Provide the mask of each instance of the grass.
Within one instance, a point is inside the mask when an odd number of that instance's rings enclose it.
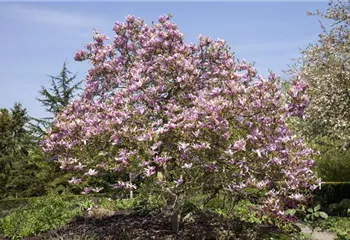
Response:
[[[13,239],[20,239],[26,237],[40,234],[48,230],[56,229],[64,226],[75,218],[83,215],[84,211],[91,206],[96,204],[94,200],[99,198],[102,206],[109,209],[125,208],[130,206],[124,201],[120,201],[110,202],[104,197],[97,198],[93,196],[76,196],[47,196],[34,198],[12,199],[4,200],[0,201],[0,236],[4,236]]]
[[[86,196],[82,195],[55,195],[51,196],[47,196],[31,198],[24,198],[0,200],[0,236],[6,237],[12,239],[21,239],[25,237],[39,235],[49,230],[57,229],[67,225],[70,222],[79,217],[86,217],[101,218],[113,215],[117,211],[129,209],[135,209],[140,212],[148,210],[148,206],[135,199],[124,199],[112,200],[102,195],[90,195]],[[91,208],[91,210],[86,210]]]
[[[78,200],[73,201],[65,199],[62,197],[52,196],[54,197],[47,197],[31,199],[27,201],[23,201],[23,203],[16,207],[8,210],[0,220],[0,233],[3,235],[12,239],[20,239],[29,236],[39,234],[45,231],[63,226],[75,217],[81,215],[82,210],[78,204]]]

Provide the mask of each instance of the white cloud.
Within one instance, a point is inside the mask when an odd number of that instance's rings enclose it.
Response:
[[[110,27],[113,23],[102,18],[102,17],[85,14],[78,12],[69,12],[48,8],[37,7],[32,5],[14,5],[3,5],[0,12],[3,17],[19,19],[44,24],[53,25],[72,28],[95,28],[104,26],[109,25]]]

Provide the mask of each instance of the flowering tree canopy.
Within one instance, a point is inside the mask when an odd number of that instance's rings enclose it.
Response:
[[[89,60],[92,65],[86,78],[86,87],[81,97],[56,116],[53,127],[42,144],[46,151],[59,157],[63,169],[81,171],[80,177],[72,178],[71,183],[78,183],[91,176],[97,176],[103,171],[131,173],[141,176],[162,191],[174,195],[177,200],[180,195],[207,185],[212,189],[221,189],[233,193],[249,188],[262,189],[265,193],[263,209],[270,214],[283,215],[283,210],[295,202],[303,199],[302,191],[314,189],[318,186],[318,181],[310,169],[313,164],[312,150],[307,148],[303,142],[291,133],[286,122],[290,116],[302,116],[308,100],[304,95],[307,87],[301,80],[296,79],[288,93],[288,104],[282,101],[281,87],[273,73],[267,79],[261,78],[249,63],[235,61],[226,43],[220,39],[214,40],[199,35],[197,44],[186,43],[182,34],[168,16],[159,17],[158,22],[148,26],[141,20],[127,15],[125,23],[116,22],[113,29],[116,34],[111,42],[107,43],[108,38],[96,31],[92,43],[88,43],[85,49],[77,52],[75,58],[79,61]],[[132,183],[120,181],[112,185],[117,188],[137,188]],[[101,190],[93,187],[86,187],[85,192]]]
[[[310,13],[310,15],[317,15],[322,18],[333,21],[330,29],[328,29],[322,24],[323,31],[319,36],[318,43],[307,48],[303,53],[301,73],[302,78],[309,84],[310,88],[309,94],[311,102],[306,112],[305,134],[313,138],[316,136],[326,136],[333,140],[340,142],[347,149],[350,145],[350,97],[349,93],[350,85],[350,0],[342,1],[330,1],[329,7],[325,13],[317,12],[314,14]]]

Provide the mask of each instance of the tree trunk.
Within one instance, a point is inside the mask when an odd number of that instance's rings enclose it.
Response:
[[[172,226],[172,230],[175,234],[176,233],[179,231],[180,213],[179,208],[177,201],[177,195],[174,193],[169,189],[163,189],[163,191],[165,191],[166,202],[167,206],[172,213],[170,216],[170,222]],[[159,167],[157,170],[157,179],[159,182],[163,182],[165,179],[165,168],[163,167]]]
[[[179,207],[177,201],[177,196],[169,190],[167,194],[167,205],[171,208],[171,212],[170,221],[172,226],[172,230],[175,234],[176,233],[179,231],[179,222],[180,218],[179,216],[180,212],[179,211]]]
[[[171,220],[172,230],[175,234],[176,233],[179,231],[179,211],[177,210],[175,210],[171,216]]]
[[[129,173],[129,182],[131,186],[132,184],[132,173]],[[129,193],[130,195],[129,196],[131,200],[133,197],[133,192],[132,188],[129,189],[131,189]]]

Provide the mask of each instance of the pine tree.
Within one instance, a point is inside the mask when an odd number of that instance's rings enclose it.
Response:
[[[55,115],[58,113],[71,102],[74,97],[75,92],[80,89],[81,80],[75,84],[76,74],[72,76],[70,75],[72,74],[68,69],[65,62],[64,62],[62,70],[58,76],[54,76],[48,75],[51,79],[51,87],[49,88],[42,86],[39,92],[40,96],[36,99],[41,102],[47,112],[53,115]],[[37,123],[33,127],[35,132],[40,136],[45,135],[45,130],[50,126],[54,116],[42,118],[41,119],[35,118],[31,118]]]
[[[39,189],[41,185],[39,179],[35,176],[39,169],[37,165],[30,161],[30,153],[36,145],[33,137],[27,127],[27,125],[30,119],[25,108],[24,109],[20,103],[16,103],[10,111],[6,109],[0,109],[0,198],[6,197],[31,196],[41,194]]]
[[[7,182],[7,174],[6,174],[10,168],[11,162],[7,161],[6,160],[6,156],[9,155],[10,150],[9,147],[9,141],[11,134],[11,117],[10,112],[6,109],[0,109],[0,198],[2,197],[5,192],[5,186]]]
[[[80,88],[81,81],[79,82],[76,81],[76,74],[72,75],[72,72],[69,71],[66,63],[64,63],[61,71],[58,76],[54,76],[48,75],[51,79],[51,86],[48,88],[44,86],[41,86],[40,95],[37,99],[45,108],[45,109],[51,116],[43,118],[31,118],[32,121],[31,126],[31,130],[36,139],[36,144],[46,135],[46,131],[51,125],[54,116],[56,115],[72,101],[76,93]],[[45,193],[55,193],[70,192],[71,189],[68,183],[69,174],[62,173],[57,162],[48,160],[41,148],[38,144],[33,150],[31,155],[31,159],[40,170],[37,171],[37,177],[43,181],[42,185]]]

